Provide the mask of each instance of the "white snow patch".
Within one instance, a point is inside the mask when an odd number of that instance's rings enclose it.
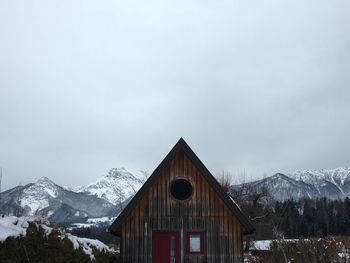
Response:
[[[52,197],[56,197],[57,195],[57,193],[51,189],[47,188],[46,187],[46,192]]]
[[[26,208],[24,207],[28,207],[30,210],[28,213],[28,215],[33,216],[38,211],[49,206],[48,200],[44,198],[38,198],[37,196],[33,196],[28,194],[25,199],[24,197],[20,202],[21,207]],[[23,191],[26,192],[26,191],[27,190]]]
[[[90,223],[96,223],[94,224],[98,223],[111,222],[111,221],[115,219],[113,218],[105,217],[101,217],[99,218],[91,218],[87,219],[87,222]]]
[[[253,250],[269,250],[270,248],[270,246],[273,240],[261,240],[257,241],[253,241],[251,246]]]
[[[50,210],[47,214],[47,218],[50,218],[54,213],[54,211]]]
[[[344,250],[345,251],[342,251],[338,253],[338,257],[340,257],[342,259],[346,260],[350,259],[350,255],[349,252]]]
[[[240,211],[241,209],[240,207],[231,196],[229,196],[231,200],[239,209]]]
[[[253,241],[250,246],[250,250],[270,250],[271,243],[276,241],[277,242],[283,241],[284,242],[297,242],[300,240],[296,239],[283,239],[279,240],[261,240]],[[307,240],[306,238],[305,240]]]
[[[29,227],[29,223],[34,223],[38,226],[40,225],[43,229],[44,230],[46,235],[49,235],[53,229],[44,224],[46,223],[45,219],[41,218],[29,217],[22,216],[24,217],[8,216],[1,216],[0,219],[0,242],[1,242],[5,241],[8,237],[12,236],[13,237],[25,236],[26,234],[27,228]]]
[[[79,249],[80,246],[83,250],[85,254],[89,255],[91,260],[94,260],[95,258],[92,251],[92,248],[95,247],[98,251],[103,252],[111,251],[108,246],[101,242],[102,241],[85,238],[82,238],[74,236],[69,233],[68,233],[62,238],[67,237],[73,244],[74,249]]]
[[[53,229],[53,228],[50,227],[44,224],[39,225],[41,226],[44,231],[46,236],[49,236],[51,233]]]
[[[29,225],[28,222],[25,217],[20,217],[20,218],[13,216],[6,216],[4,217],[0,217],[0,242],[1,242],[5,241],[8,237],[12,236],[15,237],[24,236]]]
[[[91,223],[73,223],[71,228],[69,228],[70,230],[76,228],[88,228],[92,226],[95,226],[95,224]]]

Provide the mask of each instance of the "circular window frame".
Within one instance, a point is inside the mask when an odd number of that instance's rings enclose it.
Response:
[[[190,200],[191,199],[192,199],[194,192],[194,186],[192,182],[189,178],[181,177],[177,177],[170,181],[168,188],[168,190],[170,197],[174,200],[178,202],[185,202]],[[174,196],[171,191],[173,183],[174,183],[179,180],[183,180],[187,182],[188,182],[191,187],[191,194],[185,199],[179,199]]]

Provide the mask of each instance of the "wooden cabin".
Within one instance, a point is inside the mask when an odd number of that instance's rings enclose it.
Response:
[[[253,227],[232,199],[225,193],[220,185],[183,139],[181,138],[109,228],[111,233],[120,237],[121,263],[214,263],[243,262],[243,235],[253,232]]]

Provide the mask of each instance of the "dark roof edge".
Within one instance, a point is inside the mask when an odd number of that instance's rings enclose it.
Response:
[[[220,184],[210,172],[198,157],[193,151],[187,144],[184,140],[185,146],[185,147],[186,147],[185,151],[188,155],[189,158],[193,161],[196,166],[197,164],[198,169],[202,171],[208,182],[210,184],[223,200],[226,204],[226,205],[232,209],[234,213],[237,217],[242,225],[243,225],[245,229],[244,234],[249,234],[253,232],[254,232],[254,228],[251,224],[248,219],[242,212],[238,206],[233,202],[232,201],[227,193],[226,194]]]
[[[214,189],[219,195],[227,206],[231,208],[231,209],[237,217],[240,223],[244,226],[244,230],[243,234],[249,234],[254,232],[254,228],[246,217],[237,206],[230,198],[228,194],[224,192],[218,181],[214,177],[205,166],[189,146],[182,137],[179,140],[154,171],[138,192],[135,195],[123,211],[119,215],[107,230],[119,236],[118,229],[120,225],[123,221],[135,207],[138,201],[142,197],[144,192],[148,189],[162,171],[164,167],[166,167],[172,158],[179,150],[183,149],[186,154],[188,155],[189,159],[193,161],[195,166],[201,171],[208,182]]]
[[[117,234],[118,232],[113,230],[113,229],[117,229],[121,223],[133,209],[136,205],[138,200],[142,197],[143,193],[147,190],[149,186],[151,186],[157,177],[157,176],[162,170],[169,162],[179,146],[180,141],[184,139],[181,138],[180,139],[177,143],[170,151],[162,161],[157,167],[139,190],[130,201],[126,207],[125,207],[112,224],[107,230],[111,232]]]

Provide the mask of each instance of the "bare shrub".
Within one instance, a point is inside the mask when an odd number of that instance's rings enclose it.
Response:
[[[225,171],[222,171],[217,177],[218,181],[225,192],[228,193],[230,192],[230,189],[232,185],[232,176],[229,172]]]

